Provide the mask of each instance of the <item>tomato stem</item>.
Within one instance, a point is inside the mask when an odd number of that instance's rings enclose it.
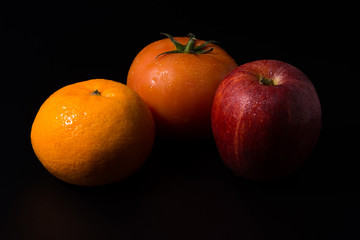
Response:
[[[184,52],[185,53],[193,53],[194,49],[194,44],[195,46],[196,39],[194,34],[190,33],[189,36],[188,34],[189,40],[185,47]]]
[[[209,40],[199,46],[195,47],[196,40],[195,35],[191,33],[188,35],[189,39],[188,44],[184,45],[175,40],[170,34],[164,33],[160,33],[162,34],[169,38],[174,45],[176,49],[171,51],[169,51],[159,54],[156,58],[156,59],[160,56],[166,54],[180,53],[193,54],[204,54],[212,51],[213,49],[214,48],[206,49],[205,48],[208,44],[215,43],[219,44],[218,43],[217,41]]]

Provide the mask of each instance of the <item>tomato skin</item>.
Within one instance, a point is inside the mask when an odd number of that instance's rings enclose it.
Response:
[[[210,137],[212,133],[211,128],[211,112],[212,104],[216,89],[227,73],[237,67],[237,65],[232,57],[225,52],[219,45],[211,44],[205,47],[214,49],[210,52],[203,54],[174,53],[157,56],[168,51],[174,50],[174,46],[170,39],[163,39],[158,41],[151,43],[138,53],[131,66],[128,74],[127,85],[138,93],[147,104],[152,112],[155,122],[158,135],[173,138],[201,138]],[[178,37],[174,39],[184,45],[189,41],[189,37]],[[206,41],[197,40],[194,46],[198,46]]]

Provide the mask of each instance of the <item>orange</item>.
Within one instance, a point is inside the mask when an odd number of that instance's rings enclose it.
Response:
[[[143,165],[151,151],[154,141],[155,131],[154,122],[150,111],[140,96],[127,86],[121,83],[110,80],[100,79],[94,79],[69,85],[62,88],[54,93],[43,103],[36,116],[31,129],[31,140],[34,151],[40,161],[47,170],[56,177],[71,184],[90,186],[107,184],[119,181],[131,175]]]
[[[226,51],[216,44],[211,44],[215,41],[205,41],[197,39],[193,34],[189,34],[189,37],[175,37],[165,34],[168,38],[156,41],[148,45],[139,52],[135,58],[128,72],[127,85],[137,92],[147,104],[152,112],[155,121],[157,134],[161,136],[172,138],[180,138],[185,139],[210,137],[212,135],[211,124],[211,110],[214,96],[218,86],[227,74],[237,66],[236,62]]]

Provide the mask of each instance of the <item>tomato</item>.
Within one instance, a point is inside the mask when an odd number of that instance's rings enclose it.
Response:
[[[151,43],[141,50],[135,58],[128,72],[127,85],[138,93],[149,107],[155,120],[157,135],[173,138],[203,138],[211,136],[211,112],[212,104],[216,89],[227,73],[237,67],[237,64],[229,54],[213,41],[209,41],[197,40],[192,33],[187,37],[172,37],[168,34],[164,34],[167,38]]]

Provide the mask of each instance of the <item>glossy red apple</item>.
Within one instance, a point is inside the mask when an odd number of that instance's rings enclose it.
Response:
[[[212,128],[216,144],[223,161],[234,173],[247,179],[258,180],[270,180],[287,176],[300,168],[308,159],[316,144],[321,127],[321,107],[317,93],[313,85],[306,75],[295,67],[284,62],[273,60],[259,60],[239,66],[227,75],[216,91],[212,111]]]

